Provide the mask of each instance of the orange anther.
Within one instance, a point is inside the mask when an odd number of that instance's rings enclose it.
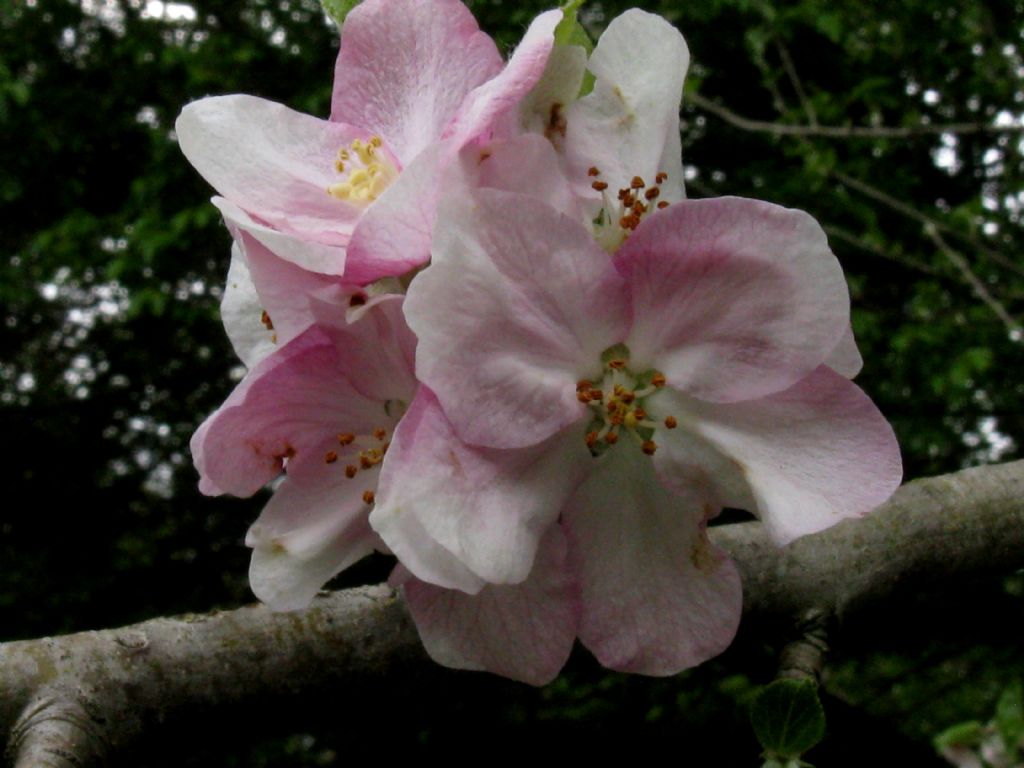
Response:
[[[604,439],[607,444],[611,445],[615,444],[618,440],[618,434],[615,432],[609,431],[606,435]]]
[[[676,418],[670,415],[665,418],[664,423],[667,429],[673,429],[677,427],[678,423]]]
[[[374,430],[373,434],[376,439],[380,441],[384,440],[388,432],[383,428],[378,428]]]
[[[585,439],[586,445],[589,447],[593,447],[596,443],[598,439],[598,433],[595,431],[591,431],[586,434]]]
[[[651,385],[658,388],[662,387],[666,384],[667,380],[665,376],[661,372],[657,372],[652,375],[651,381]]]
[[[644,195],[647,200],[652,200],[656,198],[660,195],[660,189],[657,187],[652,187],[647,189]]]
[[[591,186],[594,189],[598,191],[603,191],[608,188],[608,184],[603,181],[594,181]]]
[[[367,504],[374,504],[375,495],[372,490],[366,490],[362,495],[362,500]]]
[[[359,469],[354,465],[347,465],[345,468],[345,473],[346,477],[350,479],[355,477]]]
[[[643,453],[649,456],[653,455],[657,451],[657,446],[653,440],[647,440],[642,443],[641,449]]]
[[[609,368],[616,370],[620,370],[626,368],[626,361],[622,359],[611,359],[607,364]]]
[[[665,182],[668,178],[668,174],[664,172],[657,172],[655,179],[657,184],[661,184]]]
[[[355,434],[349,433],[340,433],[337,435],[337,439],[340,445],[345,446],[350,445],[356,438]]]
[[[658,203],[656,208],[661,209],[665,208],[669,206],[669,202],[664,200],[659,202]]]
[[[588,170],[588,176],[595,177],[601,174],[597,167],[592,166]]]
[[[334,451],[329,451],[325,453],[325,463],[330,464],[334,464],[338,459],[338,454]]]
[[[634,176],[630,183],[631,188],[635,189],[639,189],[645,187],[645,183],[642,178],[638,176]]]

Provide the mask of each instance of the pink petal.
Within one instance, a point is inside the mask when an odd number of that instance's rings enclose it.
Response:
[[[529,575],[541,536],[555,523],[563,505],[591,461],[582,434],[561,434],[541,445],[514,450],[478,448],[459,441],[432,392],[423,387],[398,426],[388,452],[371,523],[391,549],[418,578],[435,581],[433,564],[424,565],[408,553],[421,546],[423,534],[433,539],[480,578],[491,583],[520,583]],[[409,527],[402,517],[416,517],[419,525]]]
[[[368,299],[370,307],[366,312],[354,314],[354,319],[341,315],[336,304],[320,301],[314,295],[311,305],[319,323],[329,335],[339,353],[344,377],[358,393],[383,405],[396,421],[401,411],[412,402],[418,385],[414,373],[414,362],[416,339],[406,323],[402,307],[404,297],[396,293]]]
[[[673,201],[684,198],[679,127],[679,112],[684,79],[689,63],[689,51],[680,33],[661,17],[633,8],[613,20],[602,35],[589,60],[588,67],[596,78],[594,91],[568,107],[565,151],[577,178],[585,178],[588,167],[596,166],[613,191],[628,186],[633,176],[640,176],[650,185],[658,172],[666,172],[669,178],[661,186],[663,199]]]
[[[578,618],[578,605],[575,587],[566,563],[566,544],[559,528],[554,525],[541,543],[535,567],[525,582],[510,586],[487,586],[476,596],[445,589],[414,579],[405,582],[404,593],[424,646],[434,660],[448,667],[487,671],[534,685],[542,685],[552,680],[568,659],[574,642]]]
[[[336,65],[331,119],[359,126],[383,138],[405,165],[430,144],[438,140],[469,92],[501,72],[503,62],[492,40],[480,29],[469,10],[458,0],[366,0],[348,13],[342,30],[341,47]]]
[[[246,544],[254,550],[249,571],[250,585],[255,595],[275,610],[293,610],[305,607],[330,578],[372,552],[378,539],[368,525],[369,506],[362,498],[363,491],[376,488],[378,468],[362,471],[354,478],[347,478],[343,469],[347,456],[332,464],[322,461],[323,451],[337,446],[324,443],[319,451],[289,462],[287,477],[277,489],[246,536]]]
[[[563,17],[561,11],[553,10],[541,14],[535,18],[501,74],[476,88],[465,100],[453,122],[445,131],[444,136],[458,148],[479,136],[487,140],[506,117],[517,118],[515,109],[541,78],[554,44],[554,30]],[[507,123],[504,128],[512,131],[512,123]]]
[[[415,514],[407,514],[402,510],[393,510],[387,514],[387,527],[377,517],[373,517],[371,524],[379,534],[384,530],[393,541],[416,542],[415,546],[406,547],[403,552],[396,552],[385,542],[389,550],[400,558],[400,565],[410,573],[421,573],[429,576],[429,583],[439,587],[471,595],[477,594],[488,585],[471,571],[457,558],[429,535]]]
[[[388,428],[395,420],[386,410],[389,396],[401,390],[401,371],[396,371],[387,389],[371,393],[365,383],[388,380],[382,372],[362,370],[362,364],[374,365],[378,358],[375,352],[358,353],[380,342],[368,333],[356,348],[342,356],[330,334],[314,326],[253,368],[219,409],[199,428],[191,443],[194,461],[209,489],[244,497],[252,494],[280,473],[285,462],[309,453],[322,457],[324,440],[341,432],[369,434],[379,427]]]
[[[635,320],[627,341],[634,358],[662,370],[672,387],[702,399],[722,402],[751,399],[782,390],[807,375],[825,360],[849,323],[849,299],[842,271],[816,221],[802,212],[740,197],[682,201],[649,216],[616,254],[615,264],[631,283]]]
[[[383,277],[402,275],[429,261],[432,232],[437,213],[438,197],[443,188],[441,156],[448,151],[445,145],[437,144],[424,150],[365,212],[355,229],[348,247],[345,279],[350,282],[367,284]]]
[[[320,291],[342,287],[339,280],[302,269],[278,257],[247,231],[228,224],[237,245],[241,246],[241,252],[254,289],[258,307],[248,320],[266,331],[275,346],[283,346],[316,322],[310,304],[310,297]],[[263,311],[273,330],[268,331],[262,319]],[[222,315],[227,323],[222,304]]]
[[[822,367],[786,391],[748,402],[725,404],[700,403],[668,392],[659,407],[672,409],[680,420],[680,440],[685,440],[684,429],[697,433],[732,462],[734,473],[717,472],[734,490],[737,476],[744,478],[756,507],[752,509],[762,520],[775,541],[783,545],[800,536],[823,530],[844,518],[863,515],[887,499],[900,483],[902,472],[899,449],[892,429],[870,400],[858,387],[826,366]],[[668,466],[660,467],[665,474],[674,471]],[[725,503],[736,504],[735,498]]]
[[[561,167],[561,161],[550,142],[542,136],[534,134],[524,134],[508,140],[494,142],[483,148],[472,146],[463,150],[460,156],[464,181],[474,187],[484,187],[520,193],[541,200],[554,209],[576,221],[583,222],[583,216],[575,193]]]
[[[853,333],[852,326],[848,326],[845,332],[836,346],[825,361],[828,366],[838,373],[849,379],[855,378],[862,368],[864,362],[859,350]]]
[[[229,230],[236,231],[244,231],[255,240],[280,258],[308,271],[331,276],[340,276],[345,272],[346,250],[345,245],[348,241],[350,234],[345,234],[343,242],[337,246],[305,240],[300,236],[288,234],[261,224],[242,209],[227,199],[220,197],[215,197],[211,200],[221,213]]]
[[[338,180],[333,164],[338,150],[357,138],[368,139],[366,131],[341,123],[332,123],[293,111],[282,105],[247,95],[232,95],[202,99],[186,106],[176,122],[176,132],[182,151],[205,179],[222,195],[276,230],[328,245],[343,245],[362,210],[327,194],[327,187]]]
[[[739,575],[732,562],[708,542],[703,525],[707,517],[718,511],[694,494],[675,496],[656,481],[651,459],[630,443],[611,448],[570,501],[563,516],[570,548],[570,562],[581,584],[583,606],[579,637],[606,668],[658,676],[674,674],[717,655],[729,645],[737,629],[742,605]]]
[[[470,198],[452,195],[441,208],[432,264],[412,282],[405,307],[410,326],[419,338],[416,375],[434,391],[461,439],[478,445],[499,448],[523,447],[539,443],[585,416],[585,407],[576,400],[575,385],[580,377],[600,372],[600,352],[621,339],[627,322],[624,285],[584,228],[538,201],[516,194],[481,188]]]

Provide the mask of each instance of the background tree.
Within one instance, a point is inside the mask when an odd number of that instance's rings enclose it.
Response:
[[[140,0],[0,0],[0,436],[0,470],[10,489],[0,517],[0,638],[7,640],[120,624],[162,614],[230,607],[248,601],[243,533],[263,501],[201,498],[186,445],[197,423],[223,399],[240,373],[217,317],[230,240],[208,200],[212,192],[182,158],[174,140],[173,119],[188,100],[215,93],[253,93],[325,116],[338,35],[315,0],[223,0],[177,4]],[[681,117],[690,195],[742,194],[806,209],[823,223],[852,284],[854,325],[867,364],[859,379],[899,432],[908,479],[1018,456],[1024,432],[1021,330],[1024,261],[1018,256],[1024,168],[1021,159],[1024,5],[1007,2],[854,2],[710,0],[700,3],[645,3],[683,30],[694,58]],[[581,652],[558,681],[541,691],[477,682],[481,702],[458,695],[409,700],[354,722],[279,722],[272,736],[254,738],[244,722],[221,724],[243,736],[132,764],[331,765],[381,748],[440,750],[463,746],[469,729],[483,740],[514,739],[528,751],[553,732],[578,754],[603,749],[610,740],[675,744],[681,760],[701,752],[721,764],[751,764],[758,748],[743,720],[742,701],[755,684],[775,675],[779,637],[765,637],[679,678],[655,681],[605,673]],[[926,766],[932,736],[955,722],[990,719],[1007,684],[1024,676],[1024,654],[1003,625],[1023,608],[1024,580],[1019,572],[918,605],[894,604],[836,638],[826,678],[831,733],[812,759],[826,765],[853,765],[864,743],[891,756],[904,749]],[[542,3],[470,2],[482,25],[505,46],[513,45]],[[605,2],[586,5],[580,18],[594,35],[628,3]],[[335,586],[381,581],[389,565],[374,559],[343,575]]]

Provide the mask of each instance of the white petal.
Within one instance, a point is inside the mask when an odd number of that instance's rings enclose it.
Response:
[[[246,263],[238,244],[233,243],[230,264],[223,297],[220,305],[222,321],[235,352],[246,367],[251,368],[276,349],[273,332],[266,327],[261,320],[263,306],[254,286]]]
[[[650,185],[658,172],[668,173],[668,179],[662,186],[662,199],[673,201],[683,198],[679,113],[684,79],[689,63],[689,51],[680,33],[661,17],[633,8],[619,16],[609,24],[590,57],[588,68],[596,77],[594,91],[571,105],[567,114],[566,151],[575,177],[585,178],[588,167],[596,166],[613,191],[628,186],[633,176],[640,176]]]

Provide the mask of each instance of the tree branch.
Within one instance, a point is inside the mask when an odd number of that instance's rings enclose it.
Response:
[[[934,226],[925,226],[925,233],[935,244],[943,254],[958,270],[977,296],[1005,325],[1013,341],[1020,341],[1024,336],[1021,326],[1009,313],[1003,305],[991,293],[970,267],[968,260],[958,251],[949,245]]]
[[[307,611],[278,615],[259,605],[228,612],[154,620],[125,628],[0,644],[0,728],[9,733],[8,755],[12,765],[64,768],[94,764],[127,748],[148,730],[171,721],[180,723],[255,700],[283,700],[301,693],[303,698],[344,687],[349,698],[364,690],[397,692],[407,686],[410,673],[431,669],[403,604],[388,586],[343,590],[317,599]],[[744,576],[744,632],[766,618],[792,624],[818,612],[841,623],[853,620],[859,609],[888,599],[903,590],[937,595],[966,577],[1009,572],[1024,566],[1024,465],[1024,461],[969,470],[906,484],[875,513],[799,540],[782,550],[772,546],[759,523],[713,527],[711,538],[734,556]]]
[[[948,133],[961,135],[978,134],[1019,133],[1024,130],[1024,125],[999,126],[990,123],[972,122],[938,124],[924,123],[907,126],[832,126],[816,124],[811,125],[754,120],[743,116],[697,93],[689,93],[686,98],[693,104],[744,131],[766,133],[778,136],[816,137],[838,139],[882,139],[889,138],[902,139],[928,135],[937,135]]]

